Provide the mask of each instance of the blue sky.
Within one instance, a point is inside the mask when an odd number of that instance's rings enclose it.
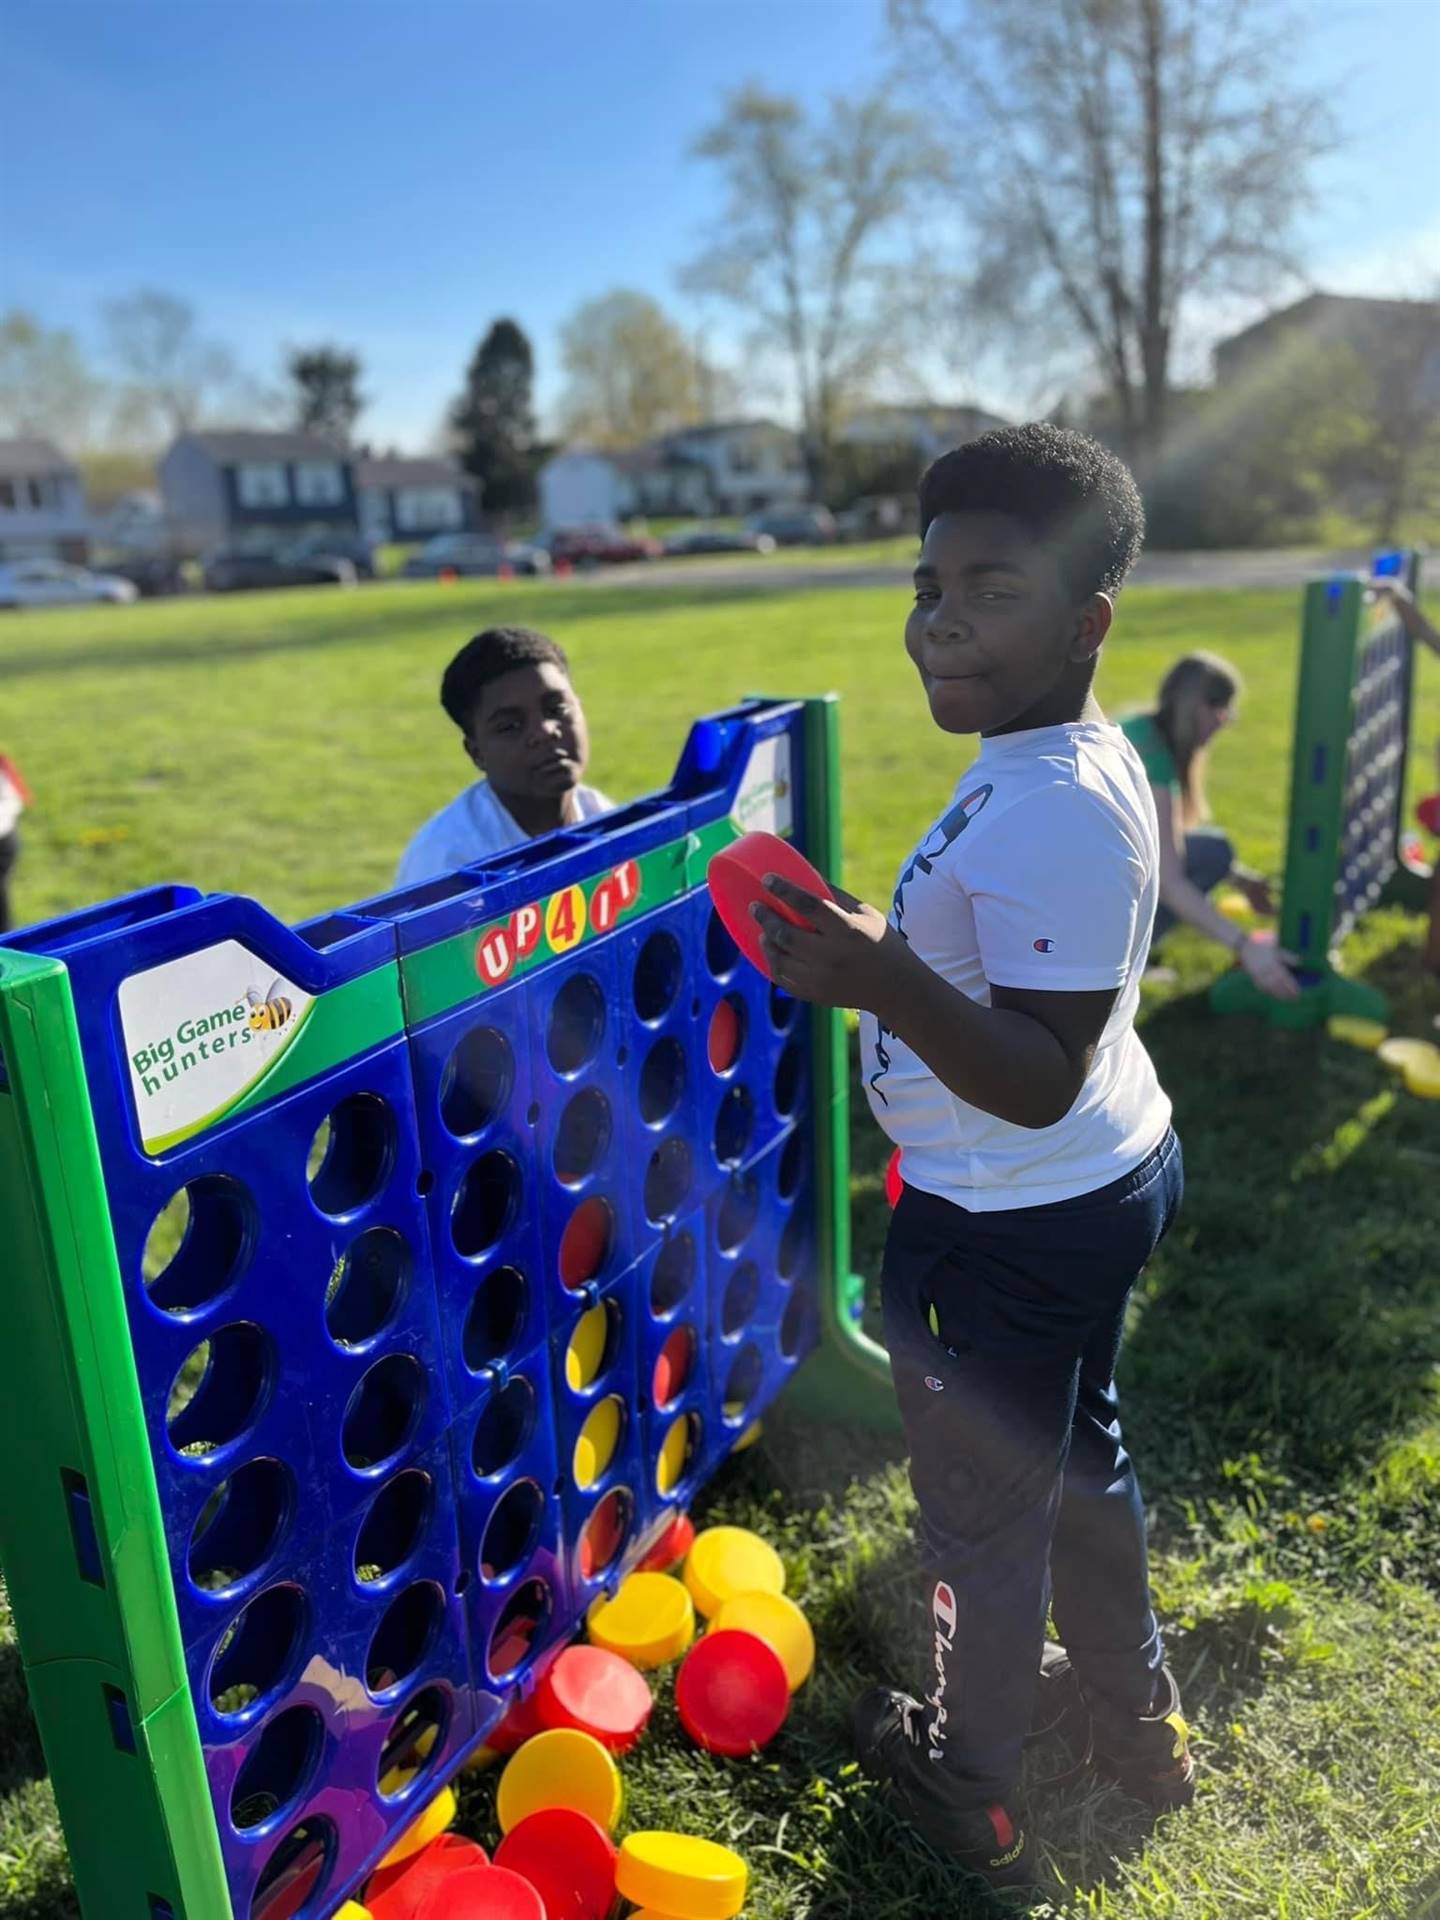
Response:
[[[0,300],[96,340],[99,303],[147,284],[182,294],[253,370],[272,378],[284,344],[330,338],[361,349],[374,402],[360,429],[367,437],[419,446],[431,436],[477,337],[498,312],[518,317],[537,347],[542,405],[558,392],[555,330],[581,300],[620,284],[650,290],[691,326],[705,318],[679,296],[675,275],[717,212],[718,183],[685,152],[728,88],[751,78],[809,101],[871,85],[887,63],[882,0],[157,0],[0,0],[0,68],[6,75],[0,147]],[[1325,0],[1310,6],[1295,51],[1301,77],[1332,89],[1350,138],[1323,170],[1324,210],[1304,235],[1314,281],[1345,290],[1426,292],[1440,280],[1440,9],[1430,0]],[[1003,365],[986,368],[978,398],[1015,405]],[[961,397],[978,383],[957,365],[943,397]],[[716,326],[711,344],[733,354],[739,343]],[[1200,316],[1202,330],[1236,314]]]

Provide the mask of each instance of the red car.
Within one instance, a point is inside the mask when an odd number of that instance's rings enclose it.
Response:
[[[625,563],[654,559],[663,555],[663,543],[657,539],[630,535],[618,526],[593,525],[559,530],[550,538],[549,546],[552,562],[581,566]]]

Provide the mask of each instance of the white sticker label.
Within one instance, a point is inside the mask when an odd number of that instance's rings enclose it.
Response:
[[[270,1069],[296,1037],[313,1003],[312,997],[272,970],[241,943],[230,940],[127,978],[119,988],[120,1022],[144,1150],[156,1153],[224,1117]]]
[[[750,754],[730,816],[739,832],[765,831],[784,837],[792,831],[794,817],[789,734],[781,734],[759,741]]]

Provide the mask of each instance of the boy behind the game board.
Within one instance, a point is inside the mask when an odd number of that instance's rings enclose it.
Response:
[[[905,1192],[895,1213],[883,1271],[884,1322],[930,1570],[925,1594],[931,1644],[923,1699],[882,1688],[859,1703],[855,1728],[862,1761],[935,1848],[999,1886],[1032,1883],[1035,1856],[1007,1806],[1036,1703],[1048,1602],[1066,1646],[1046,1648],[1045,1718],[1064,1721],[1100,1767],[1156,1806],[1187,1800],[1194,1770],[1149,1595],[1141,1493],[1120,1437],[1113,1377],[1127,1296],[1179,1207],[1183,1169],[1168,1102],[1133,1024],[1158,895],[1157,817],[1141,761],[1090,691],[1118,592],[1141,546],[1144,510],[1128,469],[1086,436],[1037,424],[990,433],[935,462],[920,485],[923,545],[904,642],[942,735],[980,734],[980,753],[901,871],[889,918],[847,897],[830,904],[779,881],[773,890],[808,918],[806,931],[757,908],[776,981],[802,999],[862,1008],[862,1069],[877,1119],[903,1151]]]

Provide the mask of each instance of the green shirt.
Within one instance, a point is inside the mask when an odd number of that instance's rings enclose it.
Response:
[[[1140,714],[1119,721],[1122,732],[1139,754],[1148,780],[1153,786],[1179,790],[1180,779],[1173,755],[1160,732],[1152,715]]]

